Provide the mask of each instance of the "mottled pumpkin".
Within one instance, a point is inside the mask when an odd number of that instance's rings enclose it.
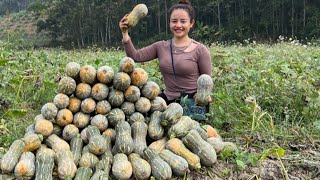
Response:
[[[94,99],[99,100],[97,101],[103,100],[107,98],[109,93],[109,87],[107,85],[100,83],[98,83],[93,86],[91,91],[91,95]]]
[[[130,74],[132,71],[133,73],[133,71],[135,67],[135,63],[133,59],[129,57],[125,57],[121,59],[119,66],[119,70],[120,72],[124,72]]]
[[[56,118],[56,123],[61,126],[65,126],[72,123],[73,119],[73,115],[71,111],[68,109],[62,109],[58,111]]]
[[[15,176],[19,178],[31,178],[34,176],[36,168],[35,163],[35,155],[31,152],[24,152],[21,156],[19,160],[19,161],[15,167],[14,172]]]
[[[101,133],[102,132],[105,131],[108,127],[108,121],[105,115],[98,114],[96,115],[91,119],[90,124],[97,127]]]
[[[130,76],[126,73],[122,72],[117,72],[119,73],[115,74],[113,81],[113,87],[118,90],[121,91],[125,91],[130,86],[131,80]]]
[[[116,133],[115,129],[109,128],[108,128],[102,133],[104,134],[111,139],[111,142],[114,142],[116,138]]]
[[[81,105],[81,100],[76,97],[70,97],[69,100],[69,104],[67,108],[68,109],[73,113],[75,113],[79,112]]]
[[[112,169],[112,173],[115,177],[117,179],[129,179],[131,177],[132,173],[132,166],[130,162],[128,160],[127,155],[126,155],[122,153],[118,153],[120,154],[116,154],[114,157]]]
[[[69,97],[66,95],[62,93],[59,93],[54,97],[53,102],[56,106],[57,108],[62,109],[66,108],[69,104]]]
[[[148,134],[151,139],[157,140],[163,137],[164,133],[164,128],[162,127],[160,117],[161,113],[160,111],[156,111],[151,114],[150,121],[148,127]]]
[[[131,102],[125,101],[127,102],[124,102],[121,106],[121,110],[126,114],[124,115],[128,116],[132,115],[135,111],[135,104]]]
[[[162,113],[160,117],[161,121],[161,124],[165,127],[169,127],[178,122],[180,118],[181,118],[183,114],[183,110],[182,106],[178,103],[174,103],[176,102],[169,104],[166,110]]]
[[[77,170],[77,168],[73,160],[73,155],[71,151],[70,150],[66,151],[67,150],[62,150],[56,153],[57,157],[57,172],[60,179],[70,179],[74,178]]]
[[[5,173],[11,173],[14,169],[14,168],[18,162],[21,155],[23,153],[25,144],[24,143],[22,140],[15,140],[11,145],[9,149],[6,153],[1,159],[1,164],[0,162],[2,172]]]
[[[143,116],[144,115],[138,112],[136,112],[134,113],[129,117],[128,121],[131,125],[132,124],[135,122],[145,122],[145,117]]]
[[[141,91],[143,96],[151,100],[156,98],[160,93],[161,92],[160,88],[158,84],[152,81],[147,81],[149,82],[145,82],[147,83],[143,85],[145,86],[143,86]]]
[[[94,83],[96,80],[97,73],[95,68],[93,66],[89,65],[84,65],[86,66],[81,67],[79,74],[81,81],[89,84],[94,84]]]
[[[52,134],[48,137],[47,137],[45,141],[48,146],[51,147],[52,150],[57,153],[58,152],[62,150],[69,151],[70,151],[70,147],[68,143],[67,142],[56,135],[54,134]]]
[[[79,134],[79,130],[78,127],[73,124],[70,124],[66,125],[63,129],[62,136],[64,140],[69,141],[73,138],[77,136]]]
[[[212,78],[208,75],[207,74],[203,74],[198,78],[197,83],[197,92],[195,96],[195,100],[197,104],[201,106],[205,106],[208,105],[209,101],[209,97],[212,91],[213,87],[213,82]]]
[[[112,82],[114,75],[114,71],[112,67],[108,66],[102,66],[98,68],[97,73],[97,78],[99,82],[106,84],[108,84]]]
[[[161,112],[165,111],[167,108],[167,104],[165,100],[161,97],[158,96],[156,97],[152,100],[151,101],[150,100],[151,104],[150,112],[160,111]]]
[[[111,90],[108,96],[108,100],[112,107],[120,107],[124,101],[124,93],[121,91],[119,91],[115,89],[114,89],[112,90]]]
[[[115,127],[118,122],[125,121],[125,116],[124,112],[120,109],[119,108],[115,108],[111,110],[107,116],[107,118],[110,124]]]
[[[29,151],[31,152],[37,150],[40,146],[43,139],[43,136],[40,134],[26,134],[23,138],[23,140],[25,144],[24,151]]]
[[[130,102],[135,102],[139,99],[141,94],[140,89],[136,86],[132,85],[128,87],[124,94],[125,99]]]
[[[58,110],[58,109],[55,104],[51,103],[46,103],[46,104],[42,106],[41,110],[41,114],[43,117],[44,118],[48,120],[54,119],[56,117]]]
[[[89,123],[90,119],[90,115],[88,114],[86,114],[80,111],[81,112],[78,112],[74,115],[73,122],[74,125],[79,128],[82,128],[86,127]]]
[[[58,92],[61,93],[68,95],[70,95],[75,92],[76,86],[76,82],[73,78],[69,77],[65,77],[61,78],[58,84]]]
[[[129,158],[129,160],[132,165],[133,173],[135,178],[139,180],[149,179],[148,178],[150,177],[151,173],[151,168],[150,164],[139,155],[140,154],[135,153],[131,153],[128,158]]]
[[[100,114],[105,115],[109,113],[111,109],[111,105],[107,100],[104,100],[97,102],[96,107],[96,114]]]
[[[44,119],[40,119],[40,118],[35,120],[35,132],[42,135],[46,137],[47,136],[51,135],[53,131],[53,125],[51,121]]]
[[[135,102],[135,106],[136,110],[137,111],[141,113],[146,113],[150,110],[151,106],[150,100],[148,98],[144,97],[140,97],[138,100],[138,101]]]
[[[90,113],[94,112],[96,107],[96,103],[94,99],[92,98],[88,98],[84,99],[81,103],[81,111],[85,113]]]
[[[130,78],[131,76],[131,83],[134,85],[138,87],[142,87],[147,81],[148,79],[148,75],[146,71],[144,69],[140,68],[135,68],[133,72],[132,71]]]
[[[91,90],[92,90],[91,86],[87,83],[80,83],[76,86],[75,95],[75,96],[79,98],[80,99],[84,99],[88,98],[91,94]]]
[[[67,76],[72,77],[70,78],[78,79],[81,66],[79,66],[81,65],[75,62],[70,62],[66,65],[65,70],[65,72]]]

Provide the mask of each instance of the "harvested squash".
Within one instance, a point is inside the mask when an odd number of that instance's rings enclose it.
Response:
[[[117,179],[129,179],[131,177],[132,173],[133,172],[131,163],[128,160],[127,154],[119,153],[115,155],[113,159],[112,172],[112,173],[116,178]]]
[[[23,138],[23,140],[25,144],[24,151],[29,151],[31,152],[37,150],[40,146],[43,139],[43,136],[40,134],[26,134]]]
[[[168,141],[168,138],[166,137],[164,137],[151,143],[148,147],[154,150],[158,153],[159,153],[164,149],[165,149],[167,141]]]
[[[44,118],[48,120],[50,120],[56,117],[58,110],[58,108],[52,103],[46,103],[46,104],[42,106],[41,110],[41,114],[43,117]]]
[[[69,104],[67,108],[68,109],[73,113],[75,113],[79,112],[81,105],[81,100],[76,97],[70,97],[69,100]]]
[[[217,154],[221,152],[222,151],[224,147],[224,143],[221,138],[213,137],[209,137],[207,140],[207,141],[215,150]]]
[[[76,165],[78,165],[79,161],[81,157],[81,152],[83,148],[83,144],[84,144],[82,139],[81,138],[79,134],[77,136],[71,139],[70,144],[70,149],[73,155],[73,159]]]
[[[77,168],[73,160],[73,155],[71,151],[69,150],[62,150],[57,152],[57,164],[58,170],[57,168],[58,175],[60,179],[69,179],[74,178],[77,171]]]
[[[98,83],[94,85],[91,90],[91,95],[94,99],[99,101],[102,100],[106,99],[108,97],[109,89],[107,85],[100,83]]]
[[[62,135],[63,139],[67,141],[69,141],[73,138],[77,136],[79,134],[79,130],[78,127],[73,124],[69,124],[67,125],[63,128]]]
[[[198,132],[195,130],[190,130],[188,134],[182,139],[183,142],[191,151],[199,156],[202,164],[206,166],[210,166],[214,164],[217,160],[217,158],[216,153],[214,149],[209,143],[202,139]]]
[[[96,103],[94,99],[89,97],[89,98],[84,99],[81,103],[81,111],[85,113],[90,113],[94,112],[96,107]]]
[[[15,166],[14,173],[16,177],[21,178],[31,178],[34,176],[35,172],[35,155],[31,152],[24,152],[21,156],[19,161],[17,165]]]
[[[58,92],[61,93],[68,95],[70,95],[75,92],[76,86],[76,82],[73,78],[69,77],[64,77],[60,79],[58,86]]]
[[[53,102],[56,106],[57,108],[62,109],[66,108],[69,104],[69,97],[67,95],[60,93],[59,93],[54,97]]]
[[[112,90],[111,90],[108,96],[108,100],[112,107],[120,107],[124,101],[124,93],[121,91],[114,89]]]
[[[137,111],[141,113],[146,113],[150,110],[151,106],[150,100],[148,98],[144,97],[140,97],[135,103],[135,107],[136,111]]]
[[[119,64],[119,72],[124,72],[130,74],[132,71],[133,73],[133,71],[135,67],[135,63],[133,59],[129,57],[125,57],[123,58],[122,58]]]
[[[96,126],[99,130],[101,132],[105,131],[108,127],[108,121],[106,117],[106,116],[100,114],[96,114],[98,115],[93,116],[90,122],[92,124],[90,125]]]
[[[174,174],[178,176],[182,176],[189,172],[188,163],[184,158],[175,154],[169,150],[165,149],[161,151],[159,155],[164,160],[169,164]]]
[[[114,71],[112,67],[108,66],[102,66],[98,68],[97,73],[97,77],[98,81],[104,84],[110,84],[108,83],[112,82],[114,75]]]
[[[86,114],[80,111],[81,112],[78,112],[74,115],[73,122],[74,125],[79,128],[85,128],[89,123],[90,119],[90,115],[88,114]]]
[[[164,128],[162,127],[160,117],[162,113],[160,111],[156,111],[151,114],[150,121],[148,127],[148,133],[149,137],[155,140],[157,140],[163,137],[164,133]]]
[[[137,121],[138,122],[134,122],[131,126],[133,142],[133,152],[138,154],[141,156],[143,156],[143,150],[147,147],[147,143],[146,141],[148,126],[145,122]]]
[[[96,114],[100,114],[105,115],[109,113],[111,109],[111,105],[107,100],[104,100],[97,102],[96,107]]]
[[[212,91],[213,86],[213,82],[211,77],[210,76],[206,74],[203,74],[198,78],[197,83],[197,92],[195,96],[195,100],[198,105],[200,106],[204,106],[208,105],[209,101],[209,97]]]
[[[52,172],[53,174],[54,164],[54,158],[55,154],[53,150],[48,148],[44,146],[43,146],[39,148],[36,154],[36,169],[35,180],[51,180],[53,179]]]
[[[73,115],[71,111],[68,109],[62,109],[58,111],[56,118],[56,123],[60,126],[65,126],[72,123],[73,119]]]
[[[87,129],[89,144],[88,143],[89,152],[90,152],[96,155],[100,155],[106,152],[107,145],[105,140],[100,133],[99,129],[95,126],[90,125],[89,127],[88,125],[88,131]]]
[[[207,125],[203,125],[202,127],[207,133],[208,138],[213,137],[217,138],[220,137],[216,129],[214,128],[210,125],[206,124]]]
[[[146,71],[144,69],[140,68],[135,68],[133,72],[132,71],[130,78],[131,76],[131,83],[134,85],[138,87],[142,87],[147,81],[148,79],[148,75]]]
[[[148,81],[142,88],[142,92],[141,90],[143,96],[151,100],[155,99],[155,97],[157,97],[160,93],[161,92],[160,88],[158,84],[152,81]]]
[[[115,127],[117,123],[118,123],[125,120],[125,116],[124,112],[120,109],[119,108],[115,108],[111,110],[107,116],[107,118],[110,124]]]
[[[90,179],[93,173],[92,169],[88,167],[79,167],[77,170],[76,175],[74,180],[86,180]]]
[[[152,100],[151,101],[150,100],[151,104],[150,112],[158,111],[162,112],[166,110],[167,108],[167,104],[165,100],[161,97],[158,96],[156,97]]]
[[[166,180],[171,178],[172,176],[172,171],[170,165],[166,162],[158,155],[156,151],[150,148],[146,148],[144,151],[144,155],[146,159],[149,163],[151,167],[152,173],[153,176],[157,179],[162,179]]]
[[[85,167],[92,168],[96,166],[96,165],[99,161],[98,157],[92,153],[88,152],[83,152],[81,157],[79,161],[79,166],[81,167]]]
[[[129,160],[132,165],[133,173],[135,178],[139,180],[144,180],[149,178],[151,174],[151,168],[150,164],[139,155],[140,154],[135,153],[131,153],[128,158],[129,158]]]
[[[89,65],[84,65],[86,66],[81,67],[79,74],[81,81],[89,84],[93,84],[96,80],[96,75],[97,77],[96,70],[93,66]]]
[[[120,121],[116,126],[116,139],[114,147],[113,147],[116,152],[121,153],[128,154],[128,155],[133,151],[134,147],[133,140],[131,134],[131,128],[128,122],[126,121]]]
[[[168,131],[168,134],[170,138],[174,138],[175,137],[180,138],[185,136],[190,130],[195,128],[200,125],[195,121],[193,120],[188,116],[182,116],[178,122],[170,127]]]
[[[138,6],[137,4],[129,14],[127,17],[128,23],[128,28],[131,28],[136,26],[140,19],[141,19],[147,15],[148,13],[148,9],[146,5],[144,4],[138,4]]]
[[[41,134],[42,135],[46,137],[47,136],[51,135],[53,131],[53,123],[51,121],[44,119],[43,119],[40,118],[35,120],[35,133]]]
[[[130,76],[127,73],[123,72],[119,72],[115,74],[113,81],[113,87],[118,90],[121,91],[125,91],[130,86],[131,80]]]
[[[166,127],[169,127],[178,122],[180,118],[181,118],[183,114],[183,110],[182,106],[178,103],[174,103],[176,102],[169,104],[166,110],[162,113],[160,117],[161,121],[161,124]]]
[[[25,144],[22,140],[18,139],[19,140],[15,140],[11,145],[9,149],[3,157],[2,157],[0,165],[1,165],[1,169],[3,173],[11,173],[14,169],[19,160],[20,157],[24,150]]]
[[[131,115],[135,112],[135,104],[131,102],[125,101],[121,106],[121,110],[123,111],[126,116],[130,116]]]
[[[137,86],[131,85],[131,87],[130,85],[124,93],[124,96],[127,101],[131,102],[135,102],[140,98],[141,94],[140,90]]]
[[[65,70],[66,75],[74,79],[78,79],[81,66],[79,66],[81,65],[75,62],[70,62],[66,65]]]
[[[136,112],[132,114],[127,121],[131,124],[133,124],[135,122],[145,122],[145,118],[141,113],[137,112]]]
[[[75,93],[74,93],[77,98],[82,99],[82,100],[87,98],[91,95],[92,87],[87,83],[81,83],[77,84],[76,88]]]
[[[61,150],[70,151],[70,147],[68,143],[56,135],[55,134],[51,134],[50,136],[46,138],[46,141],[45,139],[47,145],[55,152],[57,152]]]

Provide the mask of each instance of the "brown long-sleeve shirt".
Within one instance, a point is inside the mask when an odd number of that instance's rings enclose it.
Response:
[[[164,41],[159,41],[152,44],[139,50],[136,50],[130,38],[127,42],[123,42],[125,51],[127,56],[132,58],[136,62],[144,62],[152,60],[158,58],[160,63],[159,64],[159,68],[161,72],[164,79],[164,83],[166,88],[164,92],[169,101],[181,97],[181,92],[188,93],[195,93],[197,90],[197,81],[198,77],[202,74],[207,74],[211,76],[212,68],[211,61],[211,57],[209,52],[207,48],[202,44],[194,40],[191,42],[197,44],[196,48],[189,52],[179,51],[175,51],[175,48],[173,46],[173,56],[174,66],[176,77],[174,74],[171,57],[170,48],[170,40]]]

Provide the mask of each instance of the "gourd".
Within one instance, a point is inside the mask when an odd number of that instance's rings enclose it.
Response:
[[[63,128],[57,124],[53,124],[53,130],[52,134],[57,134],[55,135],[61,136],[62,134]]]
[[[141,113],[146,113],[150,110],[151,106],[150,100],[148,98],[144,97],[140,97],[138,100],[138,101],[135,102],[135,106],[136,110],[137,111]]]
[[[123,72],[119,72],[116,74],[115,75],[113,79],[113,87],[118,90],[120,91],[124,91],[130,86],[131,80],[130,76],[127,73]]]
[[[175,175],[182,176],[186,174],[189,170],[188,166],[188,162],[182,157],[175,154],[169,150],[165,149],[161,151],[159,155],[160,155],[161,158],[169,164],[172,170]]]
[[[40,146],[43,139],[43,137],[40,133],[39,135],[37,134],[26,134],[23,138],[24,144],[25,142],[24,151],[29,151],[31,152],[37,150]]]
[[[129,179],[131,177],[132,173],[132,166],[128,159],[127,155],[122,153],[119,153],[115,155],[113,159],[112,172],[116,179]]]
[[[141,122],[137,121],[139,122],[134,122],[131,126],[133,142],[133,152],[138,154],[141,156],[143,156],[143,151],[147,146],[146,138],[147,136],[148,125],[144,122]]]
[[[151,143],[148,147],[154,150],[158,153],[159,153],[164,149],[165,149],[167,141],[168,141],[168,138],[166,137],[164,137],[160,139]]]
[[[42,106],[41,110],[41,114],[43,117],[44,118],[48,120],[50,120],[54,118],[55,118],[56,114],[57,116],[58,108],[52,103],[46,103],[46,104]]]
[[[11,145],[9,149],[6,153],[2,158],[1,161],[1,169],[3,173],[9,173],[13,171],[14,169],[14,168],[18,162],[20,157],[24,150],[25,143],[22,140],[18,139],[19,140],[15,140]]]
[[[50,149],[44,146],[43,146],[39,148],[36,154],[36,169],[35,180],[51,180],[53,179],[52,175],[54,166],[54,159],[55,153]]]
[[[58,170],[57,168],[58,175],[60,179],[67,179],[74,178],[77,171],[77,168],[73,160],[73,156],[71,151],[69,150],[62,150],[58,152],[57,153],[57,162]]]
[[[151,168],[150,164],[147,161],[140,157],[140,155],[136,153],[131,153],[128,158],[132,166],[134,177],[139,180],[149,179],[148,178],[150,177],[151,173]]]
[[[116,136],[116,131],[115,130],[111,128],[107,128],[103,133],[104,134],[111,139],[111,142],[115,142]]]
[[[65,126],[72,123],[73,121],[73,116],[72,112],[68,109],[62,109],[58,111],[56,118],[56,123],[60,126]]]
[[[68,109],[73,113],[75,113],[79,112],[81,105],[81,100],[76,97],[70,97],[69,100],[69,104],[67,108]]]
[[[84,99],[81,103],[81,111],[85,113],[90,113],[94,112],[96,107],[96,103],[94,99],[92,98],[88,98]]]
[[[150,100],[151,104],[150,112],[160,111],[161,112],[165,111],[167,108],[167,104],[165,100],[161,97],[158,96],[156,97],[152,100],[151,101]]]
[[[103,171],[105,176],[108,177],[109,177],[109,172],[110,174],[111,167],[113,160],[113,156],[111,152],[112,151],[107,151],[106,153],[101,156],[101,159],[96,166],[96,169],[102,170]]]
[[[177,103],[174,102],[174,103],[169,104],[166,110],[162,113],[160,117],[161,121],[161,124],[166,127],[171,126],[179,121],[183,114],[183,109],[181,105]]]
[[[137,86],[131,85],[131,87],[130,85],[124,93],[124,96],[127,101],[131,102],[135,102],[140,98],[141,94],[140,90]]]
[[[76,87],[75,93],[74,93],[76,97],[78,97],[80,99],[84,99],[88,98],[91,94],[92,88],[88,83],[79,83]]]
[[[209,97],[212,91],[213,86],[213,82],[211,77],[210,76],[206,74],[202,74],[198,79],[197,82],[197,92],[195,96],[195,100],[197,104],[201,106],[205,106],[208,105],[209,101]]]
[[[107,118],[109,121],[109,122],[112,126],[116,126],[116,124],[120,122],[125,120],[125,116],[124,112],[120,109],[119,108],[115,108],[111,110],[107,116]]]
[[[158,84],[152,81],[149,81],[143,86],[141,91],[143,96],[151,100],[155,99],[155,97],[157,97],[160,93],[161,92],[160,88]]]
[[[14,172],[14,173],[16,177],[25,178],[30,178],[34,176],[35,172],[35,155],[31,152],[23,152],[21,156],[19,160],[19,161],[15,167]]]
[[[135,122],[145,122],[145,118],[141,113],[137,112],[134,113],[130,116],[128,120],[129,124],[133,124]]]
[[[136,26],[140,19],[141,19],[147,15],[148,11],[148,9],[146,5],[144,4],[138,4],[138,6],[137,4],[129,14],[127,17],[128,24],[128,28],[131,28]]]
[[[79,161],[79,166],[81,167],[85,167],[92,168],[96,166],[96,165],[99,161],[98,157],[92,153],[88,152],[84,152]]]
[[[51,121],[45,119],[37,118],[36,117],[35,124],[35,133],[36,133],[40,134],[44,136],[48,136],[52,134],[53,130],[53,125]],[[38,117],[40,117],[39,115]]]
[[[70,95],[75,92],[76,87],[76,83],[74,79],[70,77],[65,77],[61,78],[58,84],[58,92],[61,93],[68,95]]]
[[[183,142],[191,151],[199,156],[202,164],[206,166],[210,166],[214,164],[217,160],[216,152],[215,151],[211,145],[209,143],[202,139],[198,132],[195,130],[190,130],[188,134],[182,139]]]
[[[80,134],[81,139],[87,144],[88,142],[88,133],[87,132],[88,128],[86,127],[83,129],[82,130]]]
[[[82,128],[86,127],[89,123],[90,119],[90,115],[88,114],[86,114],[80,111],[81,112],[78,112],[74,115],[73,122],[74,125],[79,128]]]
[[[121,105],[121,109],[124,113],[127,117],[128,116],[132,115],[135,111],[135,104],[131,102],[125,101],[127,102],[125,102]]]
[[[160,121],[160,115],[163,114],[159,111],[156,111],[151,114],[150,121],[148,127],[148,134],[151,139],[157,140],[163,137],[164,133],[164,129],[161,124]]]
[[[213,137],[218,138],[216,137],[220,137],[216,129],[211,126],[211,125],[206,124],[201,127],[207,132],[207,136],[208,138]]]
[[[90,124],[97,127],[101,133],[102,132],[105,131],[108,127],[108,121],[106,117],[106,116],[99,114],[96,115],[91,119]]]
[[[168,141],[167,141],[166,145],[166,149],[167,149],[180,156],[187,160],[188,164],[191,169],[195,169],[196,170],[201,168],[201,165],[199,156],[195,154],[185,147],[185,146],[181,140],[177,138],[173,138]]]
[[[132,85],[134,85],[138,87],[142,87],[147,81],[148,79],[148,75],[146,71],[144,69],[140,68],[135,68],[133,72],[131,73],[130,78],[131,76],[131,81]]]
[[[67,125],[63,128],[62,135],[63,139],[67,141],[69,141],[73,138],[77,136],[79,133],[79,129],[73,124],[69,124]]]
[[[55,134],[51,134],[50,136],[46,138],[46,144],[50,147],[51,147],[52,150],[57,153],[58,151],[63,150],[67,151],[69,150],[70,152],[70,147],[68,143],[56,135]]]
[[[66,108],[69,104],[69,97],[67,95],[60,93],[59,93],[54,97],[53,102],[57,108],[62,109]]]
[[[25,131],[25,135],[23,136],[25,136],[29,134],[35,134],[35,126],[34,128],[35,124],[33,123],[27,127]],[[39,115],[37,116],[39,116],[43,117],[42,116],[41,114]]]
[[[119,72],[124,72],[130,74],[132,71],[133,73],[133,71],[135,67],[135,63],[133,59],[129,57],[125,57],[123,58],[122,58],[119,64]]]
[[[100,83],[98,83],[94,85],[91,90],[91,96],[95,99],[99,101],[102,100],[106,99],[108,97],[109,89],[107,85]]]
[[[108,66],[102,66],[98,68],[97,73],[97,77],[98,81],[105,84],[110,84],[108,83],[112,82],[114,75],[114,69],[113,71],[112,67]]]
[[[224,143],[221,138],[211,137],[210,136],[207,140],[208,143],[213,147],[217,154],[221,152],[222,151],[224,147]]]
[[[66,75],[72,78],[77,79],[79,76],[80,68],[81,68],[80,64],[79,64],[75,62],[70,62],[66,65],[65,70]]]
[[[106,150],[107,146],[106,141],[101,135],[99,129],[95,126],[90,125],[87,130],[89,143],[88,145],[89,151],[90,152],[96,155],[100,155],[107,151]]]
[[[202,139],[206,141],[208,137],[207,132],[202,128],[201,128],[200,124],[196,121],[194,121],[198,124],[196,127],[192,128],[197,131],[201,137]]]
[[[114,150],[119,153],[129,154],[133,151],[134,147],[133,140],[131,134],[131,128],[128,122],[126,121],[120,121],[116,126],[116,139],[114,147]]]
[[[91,178],[89,179],[92,180],[99,180],[108,179],[108,177],[104,171],[96,168],[95,172]]]
[[[172,176],[172,172],[171,168],[168,163],[163,160],[157,153],[156,151],[150,148],[146,148],[144,151],[144,155],[146,159],[149,163],[151,167],[152,173],[153,176],[157,179],[170,179]]]
[[[107,100],[104,100],[97,102],[96,107],[96,114],[100,114],[105,115],[109,113],[111,109],[111,105]]]
[[[114,89],[112,90],[111,90],[108,96],[108,100],[112,107],[117,107],[121,106],[121,105],[124,101],[124,95],[122,91],[119,91],[115,89]]]
[[[79,74],[81,81],[89,84],[93,84],[95,82],[96,78],[96,69],[90,65],[86,65],[82,67],[81,68]]]
[[[175,137],[179,138],[183,137],[192,129],[196,128],[198,125],[198,123],[190,118],[189,116],[182,116],[178,122],[170,127],[168,131],[168,134],[170,138],[174,138]]]
[[[81,138],[79,134],[78,135],[72,138],[70,142],[70,149],[73,155],[73,159],[75,164],[78,165],[79,161],[80,160],[83,147],[83,140]]]
[[[88,167],[79,167],[77,170],[76,175],[74,179],[75,180],[89,180],[91,177],[93,173],[92,169]]]

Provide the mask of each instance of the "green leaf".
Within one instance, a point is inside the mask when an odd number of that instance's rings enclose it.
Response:
[[[27,110],[25,109],[9,109],[7,113],[6,114],[7,117],[14,118],[24,117],[27,113]]]
[[[4,66],[8,61],[9,63],[9,60],[5,59],[0,59],[0,66]]]
[[[316,129],[320,130],[320,120],[316,121],[312,124],[314,125]]]
[[[101,61],[100,59],[96,59],[95,61],[95,65],[99,66],[98,65],[102,62]]]
[[[246,165],[243,161],[239,160],[236,160],[236,163],[239,168],[240,166],[240,169],[245,169]]]

